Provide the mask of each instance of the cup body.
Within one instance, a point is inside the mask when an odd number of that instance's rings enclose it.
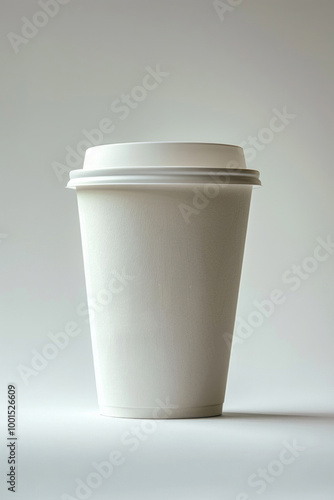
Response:
[[[248,185],[228,184],[209,186],[205,184],[117,186],[113,185],[78,188],[77,192],[95,372],[100,411],[103,415],[134,418],[181,418],[214,416],[222,413],[230,356],[230,346],[224,339],[224,334],[233,332],[252,187]]]

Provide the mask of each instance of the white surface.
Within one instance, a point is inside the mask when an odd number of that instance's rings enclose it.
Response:
[[[110,477],[104,478],[88,498],[106,500],[115,497],[120,500],[137,499],[187,500],[220,499],[242,500],[262,498],[270,500],[292,499],[303,500],[332,500],[334,488],[333,467],[334,417],[293,414],[272,415],[261,411],[249,414],[244,407],[242,412],[230,411],[223,416],[206,419],[174,420],[158,420],[147,426],[148,420],[131,420],[102,417],[92,410],[87,411],[27,412],[20,428],[20,479],[17,499],[36,498],[62,499],[62,495],[66,494],[74,497],[78,478],[85,482],[88,476],[97,469],[92,464],[109,461],[111,452],[118,451],[121,455],[121,464],[114,467]],[[280,468],[275,465],[287,443],[302,448],[295,457],[290,453],[283,454],[283,460],[292,462]],[[259,474],[259,469],[269,469],[269,481],[253,485],[260,477],[251,478],[252,487],[248,482],[250,476]],[[281,472],[277,477],[272,474],[271,470]]]
[[[88,474],[95,456],[97,460],[120,441],[115,421],[87,415],[98,410],[87,317],[78,314],[85,306],[85,289],[75,194],[65,188],[69,169],[81,168],[88,137],[103,143],[141,141],[193,141],[237,144],[245,148],[247,168],[260,170],[263,187],[253,192],[235,331],[241,341],[233,346],[225,407],[241,413],[308,413],[334,411],[333,312],[334,252],[324,244],[329,235],[333,240],[333,157],[333,1],[242,1],[219,16],[210,0],[165,1],[141,0],[71,0],[14,51],[7,33],[21,34],[25,16],[30,21],[42,7],[34,0],[3,1],[0,23],[1,49],[1,200],[0,237],[1,377],[0,404],[3,417],[0,433],[5,431],[5,384],[14,381],[18,387],[19,409],[19,499],[59,499],[62,492],[73,493],[74,479]],[[247,491],[247,477],[278,455],[284,439],[296,437],[309,448],[261,497],[266,498],[333,498],[333,432],[323,419],[240,419],[231,420],[216,419],[162,423],[163,432],[156,433],[107,484],[117,498],[157,497],[188,498],[235,498],[238,492]],[[25,383],[18,370],[19,365],[31,366],[33,349],[42,352],[53,334],[66,330],[69,344]],[[152,69],[164,74],[143,101],[120,102],[128,95],[138,96]],[[274,289],[281,289],[284,303],[270,307],[270,317],[260,316],[255,327],[257,304],[275,296]],[[2,474],[0,497],[11,498],[6,492]],[[2,446],[1,459],[5,465],[6,451]],[[302,266],[314,270],[304,272],[293,266]],[[90,498],[103,498],[101,489]]]

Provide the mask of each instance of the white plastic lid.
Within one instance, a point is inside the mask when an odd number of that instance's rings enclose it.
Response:
[[[83,169],[70,171],[70,180],[67,187],[71,188],[110,185],[167,184],[182,184],[211,182],[234,184],[261,185],[258,171],[246,169],[244,154],[241,147],[232,145],[208,143],[160,142],[145,142],[141,143],[126,143],[102,145],[88,148],[85,155]]]

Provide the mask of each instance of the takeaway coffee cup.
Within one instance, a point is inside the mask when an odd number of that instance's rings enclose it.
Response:
[[[259,172],[246,168],[242,147],[221,144],[161,142],[102,145],[90,148],[86,152],[83,169],[71,171],[68,187],[76,189],[77,193],[94,363],[100,413],[107,416],[137,418],[181,418],[217,416],[222,412],[230,355],[229,343],[224,341],[224,335],[232,335],[234,324],[252,187],[260,184]]]

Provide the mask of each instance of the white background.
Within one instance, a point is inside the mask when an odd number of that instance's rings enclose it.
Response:
[[[333,344],[333,249],[321,252],[322,262],[310,260],[321,240],[334,239],[332,151],[333,133],[333,2],[233,0],[215,4],[211,1],[71,0],[40,16],[42,0],[4,0],[1,8],[1,160],[2,164],[0,242],[1,272],[1,380],[2,436],[0,488],[5,499],[14,495],[7,491],[6,392],[8,383],[16,384],[18,401],[17,499],[60,499],[65,493],[75,498],[76,478],[84,480],[94,469],[91,463],[105,461],[112,450],[120,450],[125,462],[86,497],[94,499],[184,499],[311,498],[332,499],[334,493],[333,466],[334,462],[333,407],[334,381]],[[75,311],[86,297],[75,191],[65,190],[67,180],[66,147],[76,150],[85,137],[82,131],[96,129],[105,117],[113,121],[114,131],[103,134],[102,143],[145,141],[194,141],[238,144],[247,149],[248,167],[260,170],[263,187],[253,192],[237,316],[237,325],[257,310],[254,302],[267,300],[274,289],[282,290],[285,300],[240,343],[233,344],[224,418],[158,422],[138,438],[135,451],[121,439],[138,421],[102,418],[98,415],[89,326]],[[42,369],[29,377],[22,377],[22,366],[31,368],[34,348],[40,353],[49,341],[48,333],[62,332],[70,321],[76,323],[81,332]],[[159,85],[123,117],[115,109],[115,101],[141,84],[149,65],[166,73]],[[264,494],[248,483],[248,478],[277,459],[287,440],[304,448],[293,461],[265,482]],[[289,117],[279,132],[268,130],[277,111],[285,111]],[[306,267],[300,280],[290,281],[296,265]],[[257,147],[249,145],[256,137]],[[60,176],[59,164],[65,167]]]

